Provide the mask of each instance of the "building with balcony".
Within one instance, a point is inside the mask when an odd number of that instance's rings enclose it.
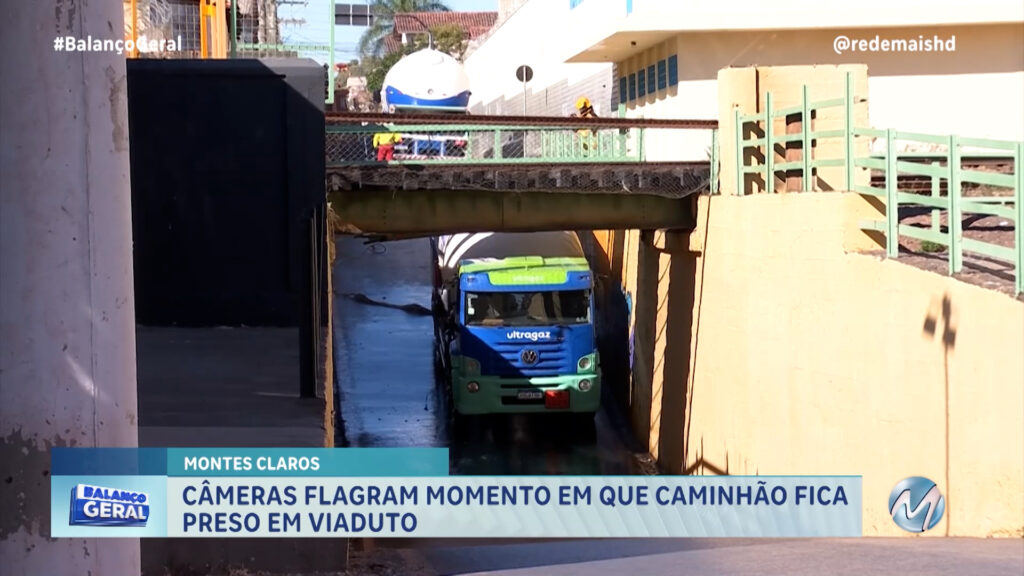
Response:
[[[719,88],[720,69],[749,68],[755,93],[769,90],[781,95],[780,106],[793,105],[802,84],[811,84],[812,99],[842,96],[839,71],[857,70],[857,96],[867,100],[867,119],[871,125],[934,134],[957,134],[982,138],[1024,140],[1024,5],[1018,0],[983,0],[967,5],[959,0],[867,0],[857,3],[822,2],[813,0],[687,0],[529,0],[515,3],[466,64],[474,90],[472,106],[476,113],[505,114],[527,114],[569,115],[574,99],[584,94],[594,101],[601,115],[615,114],[621,103],[625,116],[712,119],[728,114],[737,99]],[[684,144],[682,151],[687,159],[706,159],[711,137],[705,133]],[[535,76],[525,87],[514,77],[517,66],[531,65]],[[754,97],[749,114],[764,104]]]
[[[871,125],[932,134],[959,134],[972,137],[1014,140],[1024,140],[1024,5],[1018,0],[980,0],[969,5],[957,0],[866,0],[855,3],[825,2],[810,0],[687,0],[564,0],[568,13],[560,29],[573,31],[565,40],[564,62],[613,65],[616,71],[616,91],[629,116],[689,118],[715,118],[735,103],[719,89],[720,69],[753,68],[757,91],[797,94],[805,82],[820,93],[811,97],[826,98],[843,95],[835,76],[816,76],[807,66],[829,69],[866,69],[866,87],[857,93],[866,98]],[[755,71],[760,68],[772,68],[773,78]]]

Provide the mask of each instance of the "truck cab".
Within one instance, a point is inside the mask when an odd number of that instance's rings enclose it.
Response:
[[[600,406],[601,380],[594,322],[593,275],[573,232],[574,244],[558,238],[561,248],[544,250],[548,255],[508,255],[516,250],[482,250],[499,257],[474,257],[445,262],[443,252],[435,272],[435,331],[439,369],[450,384],[454,410],[459,414],[566,412],[593,416]]]

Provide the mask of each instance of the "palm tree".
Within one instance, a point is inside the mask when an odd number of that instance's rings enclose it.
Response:
[[[391,34],[394,28],[394,14],[412,12],[446,12],[451,10],[441,0],[372,0],[370,12],[374,15],[373,23],[363,34],[359,43],[359,51],[363,57],[379,57],[383,51],[385,38]]]

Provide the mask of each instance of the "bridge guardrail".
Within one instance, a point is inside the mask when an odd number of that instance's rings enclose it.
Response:
[[[863,128],[855,125],[852,73],[846,73],[844,97],[817,101],[810,100],[806,85],[799,105],[774,110],[772,93],[765,93],[765,111],[755,114],[734,113],[736,145],[736,194],[745,195],[748,174],[760,179],[767,193],[776,193],[778,173],[784,173],[783,181],[799,176],[799,192],[819,191],[818,168],[836,168],[843,171],[844,190],[880,198],[885,205],[885,221],[861,221],[861,229],[877,231],[885,235],[887,257],[898,258],[901,237],[906,237],[947,251],[949,275],[961,273],[965,251],[1012,265],[1016,294],[1024,293],[1024,147],[1024,142],[934,135],[888,129]],[[1006,224],[1012,223],[1012,241],[974,238],[965,235],[965,221],[988,217],[1002,219],[993,226],[1001,230],[1003,239],[1011,236]],[[814,130],[819,112],[835,108],[842,113],[842,129]],[[839,140],[841,153],[834,157],[814,157],[822,140]],[[799,143],[799,158],[777,161],[779,144],[789,153],[791,143]],[[911,212],[928,208],[929,223],[903,223]],[[872,141],[885,147],[877,153],[857,154],[857,145]],[[773,125],[781,118],[793,127],[799,122],[799,132],[779,134]],[[899,143],[910,143],[932,147],[931,152],[900,152]],[[872,175],[867,185],[859,176],[866,171]]]
[[[627,118],[588,118],[448,115],[329,112],[326,117],[326,162],[332,190],[339,191],[367,185],[440,188],[464,188],[533,191],[592,192],[623,194],[649,194],[677,198],[717,189],[719,167],[716,154],[717,120],[694,120]]]
[[[401,164],[442,163],[476,165],[497,164],[594,162],[598,163],[639,162],[644,160],[644,128],[574,128],[518,125],[438,124],[400,124],[388,125],[327,125],[326,148],[328,166],[375,164],[385,160],[378,156],[379,147],[374,146],[374,135],[379,134],[394,134],[400,139],[393,147],[390,162]]]

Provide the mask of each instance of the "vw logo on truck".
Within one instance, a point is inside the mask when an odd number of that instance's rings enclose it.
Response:
[[[538,353],[534,350],[530,349],[527,349],[522,352],[521,357],[522,363],[530,365],[537,363],[539,359]]]

